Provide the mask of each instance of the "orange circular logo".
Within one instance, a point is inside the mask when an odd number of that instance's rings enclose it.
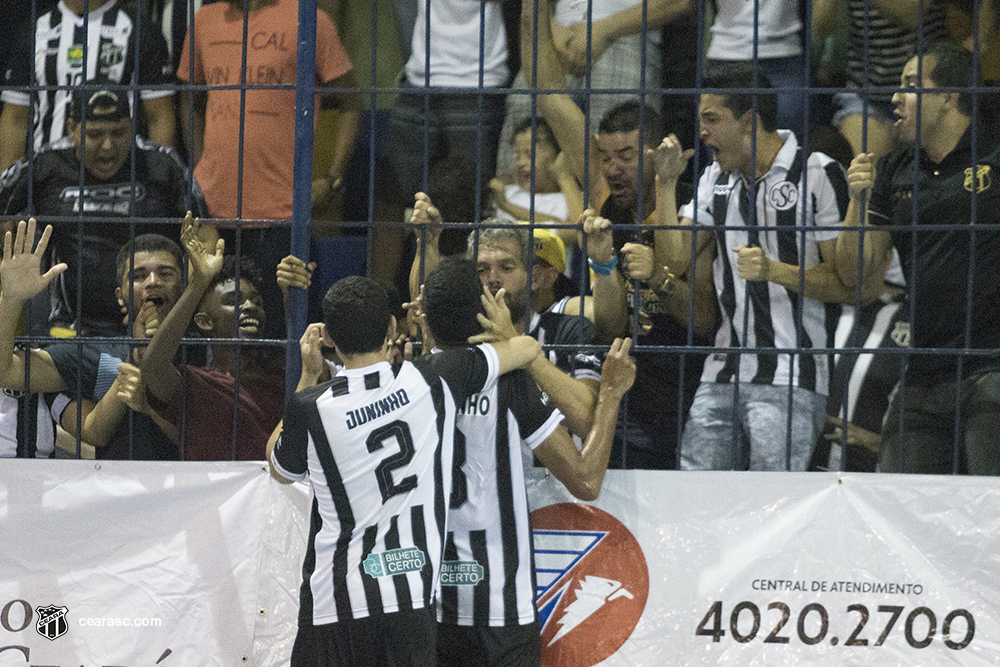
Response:
[[[640,620],[648,597],[649,577],[646,560],[638,542],[629,530],[611,514],[591,506],[568,503],[561,503],[539,508],[531,513],[538,588],[537,600],[541,629],[542,665],[556,667],[590,667],[605,660],[619,649],[631,635]]]

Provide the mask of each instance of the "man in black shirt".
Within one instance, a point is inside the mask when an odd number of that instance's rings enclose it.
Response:
[[[1000,474],[1000,451],[995,442],[1000,423],[1000,359],[990,352],[1000,347],[1000,331],[997,327],[1000,280],[1000,188],[995,182],[1000,164],[1000,153],[981,127],[973,123],[972,98],[968,92],[935,92],[937,88],[964,88],[974,84],[972,54],[955,45],[941,41],[905,65],[900,89],[893,98],[901,147],[880,160],[876,170],[869,153],[856,156],[847,174],[852,197],[837,249],[837,271],[847,285],[882,280],[879,268],[893,244],[899,252],[910,294],[910,346],[918,352],[909,357],[901,387],[892,400],[883,430],[879,469],[886,472]],[[862,200],[867,195],[868,226],[862,226]],[[923,353],[924,348],[955,351]]]
[[[126,92],[101,85],[102,81],[93,81],[74,91],[67,128],[68,136],[37,151],[31,164],[22,160],[0,175],[0,211],[9,216],[31,214],[41,220],[53,218],[52,263],[65,262],[70,267],[52,284],[54,303],[50,324],[94,335],[115,335],[121,332],[122,314],[112,295],[116,286],[114,275],[108,268],[114,264],[119,248],[131,238],[131,221],[139,218],[134,234],[171,232],[187,210],[202,216],[206,211],[200,189],[173,151],[135,136],[133,165],[133,140],[131,114]],[[82,313],[77,314],[77,262],[82,261]],[[84,217],[82,249],[77,240],[78,218]],[[211,236],[215,229],[205,228]],[[85,173],[81,178],[81,160]]]

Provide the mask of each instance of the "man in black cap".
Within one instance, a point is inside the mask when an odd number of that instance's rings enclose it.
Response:
[[[53,327],[89,335],[116,335],[122,332],[122,313],[113,296],[116,285],[114,266],[118,251],[134,234],[159,233],[171,237],[177,236],[179,220],[188,211],[204,216],[206,209],[200,188],[173,150],[134,135],[127,91],[104,80],[93,80],[74,90],[67,123],[67,136],[40,149],[30,164],[22,159],[0,175],[0,213],[9,218],[28,214],[53,225],[52,263],[66,262],[69,267],[52,285],[52,311],[48,321]],[[78,289],[82,288],[82,312],[77,312]],[[82,265],[82,285],[77,286],[77,266]],[[78,240],[78,220],[82,222],[82,247]],[[205,228],[208,235],[214,235],[214,229]],[[214,244],[214,237],[204,239]]]

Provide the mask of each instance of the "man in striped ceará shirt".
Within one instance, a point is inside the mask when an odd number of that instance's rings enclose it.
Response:
[[[631,341],[618,339],[612,346],[604,365],[591,428],[578,451],[570,433],[560,424],[564,416],[544,399],[531,374],[517,370],[490,382],[457,408],[453,488],[437,609],[438,613],[438,667],[537,667],[541,654],[532,545],[521,448],[529,449],[577,498],[594,501],[599,493],[609,461],[620,401],[635,379],[635,364],[628,354]],[[496,300],[484,295],[476,261],[447,257],[427,277],[422,291],[427,324],[438,347],[434,351],[467,348],[469,339],[511,335],[515,332],[509,316],[496,316],[493,309],[507,310],[502,290]],[[492,322],[506,322],[508,331],[484,331],[476,316],[482,313],[484,300]]]
[[[287,407],[284,423],[273,432],[267,449],[273,477],[285,483],[309,478],[314,494],[310,535],[303,567],[298,633],[290,661],[293,667],[329,665],[433,665],[436,661],[435,628],[432,601],[438,584],[452,474],[456,408],[500,374],[528,364],[541,351],[538,343],[527,336],[391,365],[388,359],[397,326],[386,290],[370,278],[348,277],[332,285],[324,300],[324,324],[310,325],[302,339],[303,373],[298,392]],[[314,386],[325,364],[320,353],[320,337],[342,358],[345,368],[328,382]]]

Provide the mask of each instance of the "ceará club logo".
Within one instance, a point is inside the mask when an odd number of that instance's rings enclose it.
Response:
[[[541,628],[542,665],[558,665],[562,667],[590,667],[603,661],[616,652],[632,634],[642,615],[649,592],[649,577],[647,563],[637,540],[623,524],[610,514],[592,506],[569,503],[560,503],[536,509],[531,514],[538,591],[536,600]]]

